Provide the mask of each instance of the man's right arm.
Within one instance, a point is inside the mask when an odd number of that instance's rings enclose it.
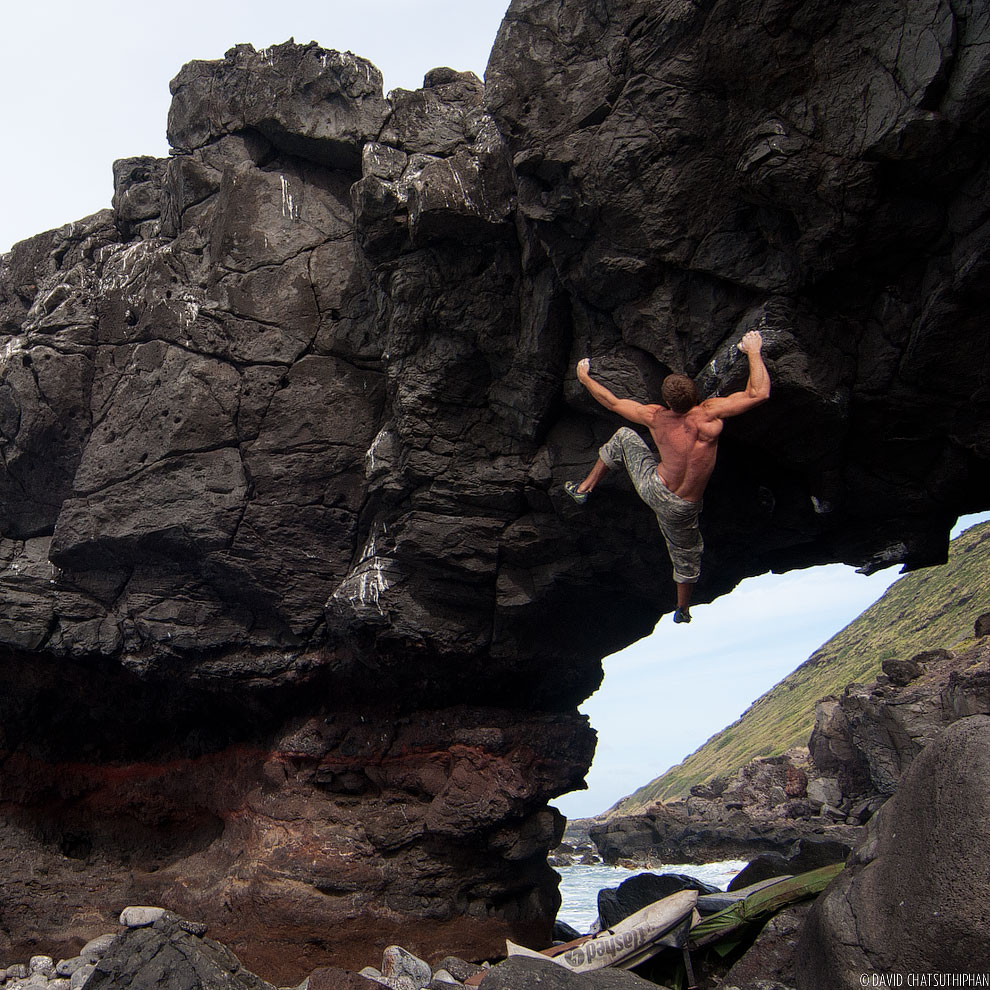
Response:
[[[737,346],[747,355],[749,366],[749,376],[746,388],[742,391],[723,397],[714,397],[706,400],[701,404],[705,410],[716,417],[722,419],[738,415],[767,401],[770,395],[770,378],[762,357],[762,337],[758,331],[753,330],[746,333]]]
[[[654,405],[645,405],[629,399],[619,399],[606,387],[590,376],[590,360],[586,358],[581,360],[577,366],[577,377],[595,400],[607,409],[632,422],[645,425],[650,425],[654,414],[658,407]]]

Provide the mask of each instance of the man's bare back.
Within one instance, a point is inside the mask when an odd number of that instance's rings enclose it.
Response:
[[[711,417],[701,404],[681,416],[661,406],[655,412],[648,426],[660,456],[657,473],[663,483],[671,492],[688,501],[695,502],[700,501],[715,465],[718,440],[723,424],[721,419]]]

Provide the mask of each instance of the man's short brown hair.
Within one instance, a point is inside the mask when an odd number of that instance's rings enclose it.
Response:
[[[683,374],[671,374],[664,379],[661,389],[661,395],[664,403],[675,413],[684,414],[700,402],[696,386],[692,380]]]

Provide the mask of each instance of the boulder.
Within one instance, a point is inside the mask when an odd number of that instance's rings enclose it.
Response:
[[[491,968],[479,985],[481,990],[646,990],[657,985],[622,969],[607,968],[588,973],[574,973],[550,961],[518,956],[514,956]]]
[[[808,801],[817,806],[828,805],[835,807],[842,802],[842,791],[837,778],[817,777],[808,782],[806,793]]]
[[[572,926],[558,918],[554,924],[552,932],[552,939],[553,943],[560,943],[569,942],[580,937],[582,933],[573,928]]]
[[[224,946],[211,940],[202,938],[186,930],[181,919],[164,912],[151,924],[127,929],[106,951],[85,983],[90,990],[104,990],[124,986],[137,990],[194,990],[206,986],[216,990],[273,990],[271,985],[243,968],[237,958]]]
[[[914,659],[909,660],[890,658],[882,662],[882,671],[895,686],[903,687],[922,674],[921,665]]]
[[[358,974],[332,967],[321,967],[309,975],[307,990],[377,990],[379,984]]]
[[[149,926],[160,919],[165,915],[165,910],[159,907],[137,906],[129,906],[122,911],[119,920],[121,925],[130,928],[137,928]]]
[[[851,844],[835,840],[803,838],[796,841],[788,855],[770,852],[756,857],[728,883],[727,891],[736,891],[772,877],[796,875],[846,860],[852,850]]]
[[[432,976],[431,966],[398,945],[385,948],[381,970],[382,975],[388,979],[407,979],[411,981],[415,990],[419,990],[428,984]]]
[[[753,944],[738,961],[734,963],[719,984],[720,990],[781,990],[794,986],[798,947],[804,924],[811,906],[808,902],[791,906],[776,914],[767,922]]]
[[[482,966],[475,964],[454,956],[446,956],[438,963],[437,970],[443,970],[451,974],[458,982],[463,982],[482,971]]]
[[[617,888],[606,888],[599,891],[597,901],[601,929],[608,929],[635,912],[660,899],[682,890],[696,890],[703,894],[715,893],[717,888],[689,876],[678,874],[665,874],[641,873],[626,879]]]
[[[39,975],[49,980],[56,978],[56,969],[55,962],[50,956],[44,955],[32,956],[28,964],[29,975]]]
[[[990,768],[990,715],[975,715],[960,719],[942,731],[914,760],[880,814],[871,853],[857,858],[867,863],[845,870],[818,899],[811,912],[798,949],[797,984],[800,990],[856,987],[861,973],[986,973],[990,966],[986,937],[985,905],[990,894],[982,824],[990,810],[990,800],[985,784]]]

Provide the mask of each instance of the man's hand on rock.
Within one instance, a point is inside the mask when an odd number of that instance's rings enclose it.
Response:
[[[577,369],[577,376],[579,380],[583,380],[590,375],[590,361],[588,358],[584,358],[578,362]]]
[[[762,337],[759,331],[751,330],[744,335],[737,346],[739,350],[745,353],[760,353],[762,346]]]

